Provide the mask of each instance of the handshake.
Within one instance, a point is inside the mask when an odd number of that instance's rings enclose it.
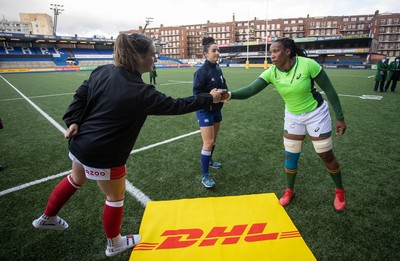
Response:
[[[230,92],[226,89],[218,89],[214,88],[216,89],[211,90],[210,94],[213,96],[213,103],[228,102],[230,100],[231,96]]]

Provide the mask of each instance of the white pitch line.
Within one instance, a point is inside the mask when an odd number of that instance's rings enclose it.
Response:
[[[125,182],[126,187],[126,191],[132,196],[138,200],[145,208],[147,204],[147,203],[152,200],[140,190],[127,180]]]
[[[0,196],[26,188],[43,182],[61,177],[66,175],[72,171],[68,170],[39,180],[34,181],[2,191],[0,191]],[[126,191],[140,202],[145,207],[151,199],[139,189],[134,186],[133,184],[126,180]],[[64,134],[66,130],[59,125],[58,123],[31,101],[21,92],[4,78],[0,75],[1,78],[5,81],[26,100],[37,110],[58,129]],[[182,135],[160,142],[150,145],[134,150],[132,150],[130,154],[133,154],[149,149],[180,139],[196,134],[200,132],[200,130],[192,132]]]
[[[58,94],[46,95],[34,96],[26,97],[30,99],[34,98],[38,98],[53,97],[58,96],[71,95],[75,93],[61,93],[63,94]],[[14,98],[10,99],[1,99],[0,101],[11,101],[25,99],[23,98]]]
[[[2,76],[0,75],[1,78],[7,83],[18,93],[30,104],[41,114],[54,126],[60,131],[64,134],[66,130],[58,123],[53,119],[45,112],[20,91],[15,87],[8,81]]]
[[[182,84],[186,84],[190,83],[190,84],[194,82],[192,81],[185,81],[173,80],[169,80],[169,83],[165,83],[159,84],[164,86],[167,85],[175,85]]]
[[[35,185],[67,175],[72,171],[68,170],[49,177],[44,178],[34,181],[18,186],[8,189],[0,191],[0,197],[10,193],[18,191],[34,185]],[[126,191],[140,202],[145,207],[151,199],[146,195],[139,189],[135,187],[132,183],[126,180],[125,185],[126,183]],[[182,135],[160,142],[150,145],[134,150],[132,150],[130,154],[134,154],[146,150],[168,143],[196,134],[200,132],[200,130],[192,132]]]
[[[68,175],[71,171],[72,170],[68,170],[55,175],[44,178],[34,181],[18,186],[1,191],[0,192],[0,197],[10,193],[18,191],[29,187],[35,185],[51,180]],[[143,206],[146,206],[149,201],[151,201],[151,199],[140,190],[127,180],[125,181],[126,187],[126,191],[139,201]]]
[[[192,132],[182,135],[176,137],[160,142],[150,145],[134,150],[132,150],[130,154],[132,154],[149,149],[159,146],[164,144],[169,143],[176,140],[186,137],[196,134],[200,132],[200,130],[198,130],[193,132]]]
[[[64,176],[70,173],[71,170],[63,172],[62,172],[58,174],[44,178],[34,181],[18,186],[8,189],[1,191],[0,192],[0,197],[5,195],[16,191],[21,190],[28,187],[42,183],[49,180],[56,179],[56,178]]]

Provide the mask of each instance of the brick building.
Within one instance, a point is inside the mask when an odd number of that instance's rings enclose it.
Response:
[[[317,37],[322,37],[336,39],[353,39],[362,38],[371,40],[367,52],[379,54],[389,57],[400,56],[400,13],[380,13],[377,11],[373,14],[317,17],[306,17],[260,20],[256,18],[248,21],[236,21],[233,13],[232,21],[228,22],[215,23],[208,21],[204,24],[187,25],[177,26],[166,26],[162,25],[157,28],[147,28],[145,33],[154,40],[165,43],[160,49],[164,55],[179,59],[191,59],[202,58],[202,50],[201,39],[205,36],[212,36],[219,45],[223,46],[248,43],[263,45],[268,34],[268,42],[280,37],[290,37],[300,42],[307,38],[314,39]],[[125,33],[142,32],[143,28],[137,29],[123,32]],[[335,44],[327,42],[327,46]],[[328,46],[322,47],[323,48],[330,48]]]

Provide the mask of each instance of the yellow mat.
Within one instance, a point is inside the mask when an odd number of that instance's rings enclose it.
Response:
[[[166,261],[230,261],[243,260],[247,261],[294,260],[316,260],[314,256],[306,244],[274,193],[206,198],[187,199],[166,201],[152,201],[147,204],[139,232],[143,240],[133,249],[130,260],[135,261],[151,261],[155,260]]]

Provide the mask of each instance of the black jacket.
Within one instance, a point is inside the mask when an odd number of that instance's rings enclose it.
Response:
[[[97,68],[92,72],[88,80],[84,81],[77,91],[63,118],[68,128],[73,122],[79,125],[79,135],[69,140],[69,151],[78,158],[80,162],[90,167],[107,168],[125,165],[131,151],[136,141],[140,131],[148,115],[173,115],[189,113],[211,105],[213,100],[212,96],[208,93],[201,94],[185,98],[175,99],[157,91],[154,86],[144,83],[139,73],[133,73],[112,65],[105,65]]]

